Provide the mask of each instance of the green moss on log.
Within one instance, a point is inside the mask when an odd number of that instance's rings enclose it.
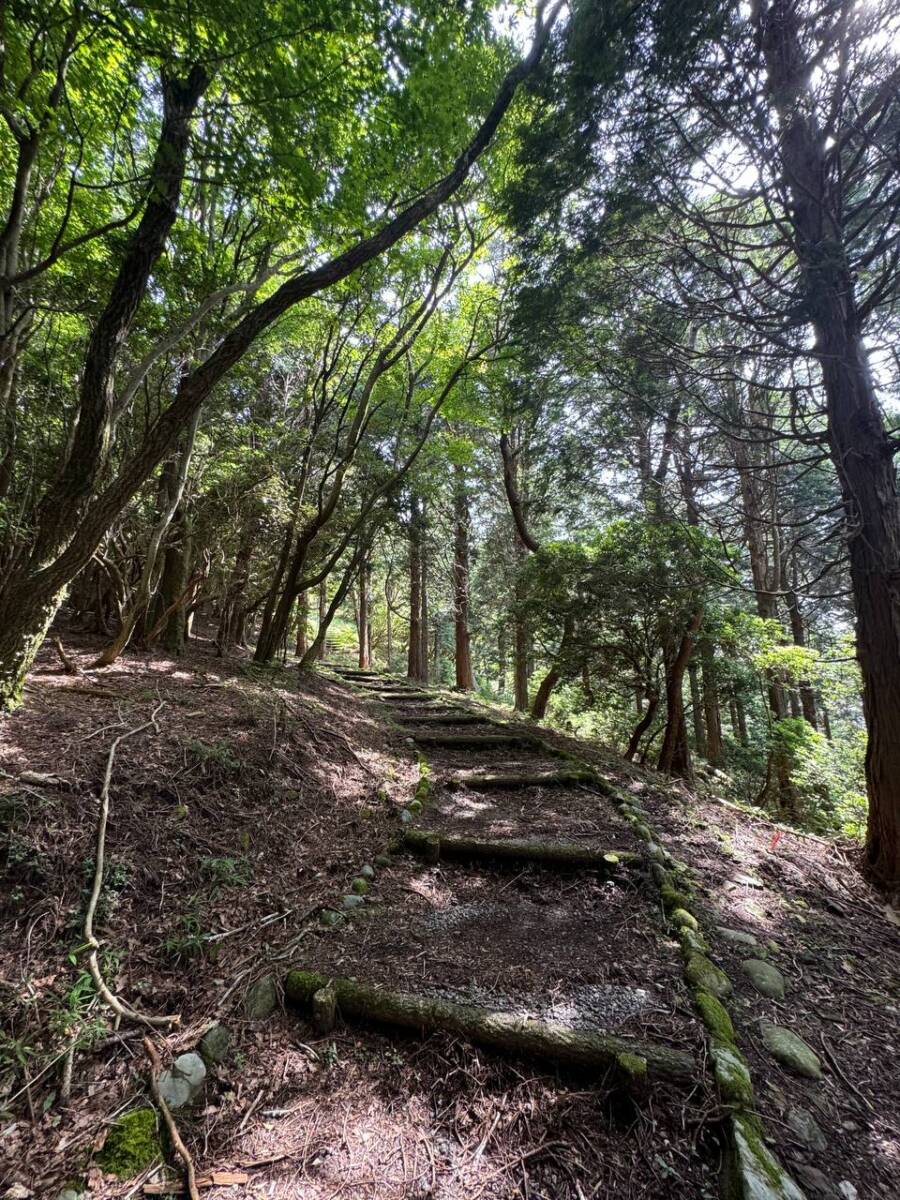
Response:
[[[421,1030],[443,1030],[501,1051],[584,1068],[610,1068],[621,1071],[620,1055],[634,1055],[646,1060],[648,1074],[681,1083],[694,1080],[696,1068],[691,1054],[655,1043],[611,1035],[574,1030],[558,1023],[533,1020],[506,1013],[449,1002],[435,997],[396,992],[346,979],[331,979],[312,971],[292,970],[285,979],[285,995],[290,1002],[308,1009],[316,992],[327,985],[332,987],[342,1016]]]

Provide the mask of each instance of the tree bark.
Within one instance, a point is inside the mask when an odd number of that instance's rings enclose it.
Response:
[[[410,680],[423,681],[427,678],[422,659],[422,545],[421,512],[418,498],[414,496],[411,499],[411,512],[408,536],[409,568],[409,629],[407,675]]]
[[[704,723],[706,735],[706,758],[713,765],[719,765],[724,759],[720,707],[715,654],[715,648],[709,638],[703,638],[700,643],[700,651],[702,682],[702,698],[704,713]]]
[[[667,719],[658,766],[659,770],[688,780],[692,780],[692,766],[686,728],[683,695],[684,675],[693,653],[696,633],[702,621],[702,612],[698,611],[692,619],[688,629],[683,636],[676,655],[668,667],[666,678],[666,693]]]
[[[296,657],[301,660],[308,650],[309,595],[307,590],[303,590],[300,594],[297,601],[297,632],[295,650]]]
[[[464,467],[456,465],[454,469],[455,482],[454,495],[454,553],[453,576],[454,605],[455,675],[456,689],[467,691],[474,689],[469,622],[469,527],[470,519]]]

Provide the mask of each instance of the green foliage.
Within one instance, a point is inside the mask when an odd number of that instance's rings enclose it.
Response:
[[[214,883],[228,887],[246,886],[252,881],[253,873],[252,865],[245,856],[237,857],[203,857],[200,861],[201,871]]]

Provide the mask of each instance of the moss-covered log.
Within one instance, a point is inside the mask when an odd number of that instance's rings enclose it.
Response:
[[[412,734],[416,743],[422,746],[451,749],[485,749],[514,748],[536,750],[542,748],[536,740],[523,735],[507,734],[476,734],[432,733],[424,732]]]
[[[385,702],[408,704],[429,704],[436,703],[432,699],[429,693],[423,691],[403,690],[390,691],[380,690],[378,693],[378,699]]]
[[[580,1068],[611,1068],[624,1079],[632,1081],[637,1065],[644,1064],[647,1075],[678,1082],[692,1082],[696,1077],[696,1066],[691,1054],[655,1043],[613,1035],[573,1030],[559,1023],[518,1017],[512,1014],[449,1002],[435,997],[393,991],[346,979],[331,979],[310,971],[292,970],[285,980],[286,1000],[308,1010],[316,993],[327,985],[333,989],[341,1016],[425,1031],[442,1030],[503,1052]]]
[[[569,770],[556,772],[537,772],[533,774],[486,774],[459,776],[447,780],[445,786],[452,789],[464,787],[474,791],[491,790],[518,790],[536,787],[551,788],[576,787],[594,783],[594,776],[588,771]]]
[[[479,715],[460,711],[450,712],[411,714],[405,713],[396,719],[402,724],[407,725],[424,724],[432,727],[437,726],[463,726],[480,725],[485,726],[489,729],[495,727],[489,719]]]
[[[441,858],[465,861],[475,859],[502,860],[540,863],[550,866],[577,868],[585,867],[597,869],[607,875],[612,875],[619,869],[639,859],[637,854],[626,851],[595,848],[574,843],[510,839],[483,840],[472,837],[438,835],[429,831],[412,830],[405,833],[403,841],[405,848],[433,862]]]

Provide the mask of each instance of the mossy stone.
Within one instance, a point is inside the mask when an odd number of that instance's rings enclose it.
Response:
[[[651,842],[653,839],[653,834],[650,828],[644,823],[640,821],[634,825],[634,832],[638,837],[647,842]]]
[[[678,890],[669,883],[664,883],[660,888],[660,895],[664,906],[667,911],[675,910],[680,908],[687,909],[689,902],[689,898],[683,893]]]
[[[208,1030],[199,1043],[199,1051],[205,1062],[217,1064],[222,1063],[227,1057],[231,1042],[231,1034],[223,1024],[219,1023]]]
[[[265,975],[255,982],[248,991],[245,1000],[245,1012],[249,1019],[256,1020],[261,1020],[270,1016],[274,1011],[278,1002],[277,988],[274,977],[270,975]]]
[[[327,928],[334,927],[342,924],[345,919],[341,913],[331,909],[324,909],[320,914],[319,919],[320,923]]]
[[[672,924],[679,928],[687,928],[696,931],[699,927],[697,920],[689,911],[683,908],[676,908],[669,914],[669,918]]]
[[[421,813],[423,808],[421,800],[415,798],[409,802],[407,806],[407,810],[412,813],[417,815]]]
[[[651,875],[657,886],[661,888],[667,884],[671,886],[672,882],[670,874],[662,864],[653,861],[650,868]]]
[[[139,1108],[125,1114],[110,1129],[103,1148],[96,1157],[97,1163],[104,1172],[123,1178],[130,1178],[138,1174],[162,1157],[162,1149],[154,1110],[150,1108]]]
[[[709,946],[704,936],[699,932],[686,927],[679,927],[677,934],[684,955],[686,959],[693,953],[707,954]]]
[[[738,1200],[805,1200],[804,1194],[793,1181],[765,1144],[761,1125],[757,1116],[749,1113],[735,1113],[731,1119],[731,1149],[727,1195]]]
[[[708,992],[721,999],[732,992],[732,985],[728,975],[703,955],[694,953],[689,956],[685,969],[685,976],[694,987]]]
[[[369,892],[369,882],[364,878],[360,876],[354,878],[351,884],[351,891],[358,896],[362,896]]]
[[[828,1143],[827,1138],[811,1113],[801,1107],[797,1106],[788,1110],[785,1117],[786,1123],[795,1135],[812,1150],[819,1153],[823,1152],[827,1149]]]
[[[392,866],[392,861],[389,855],[385,854],[380,854],[375,857],[374,862],[376,866],[383,868]]]
[[[779,970],[771,964],[759,959],[748,959],[741,963],[743,972],[750,980],[758,992],[769,998],[777,1000],[783,1000],[785,995],[785,979]]]
[[[694,999],[705,1026],[711,1035],[721,1043],[734,1043],[735,1033],[729,1013],[717,998],[711,993],[699,988],[695,993]]]
[[[374,868],[369,864],[365,864],[360,869],[359,875],[364,879],[370,881],[374,880],[376,873]]]
[[[722,1100],[729,1104],[744,1107],[752,1106],[754,1097],[752,1083],[748,1066],[743,1056],[733,1044],[713,1038],[710,1050],[717,1087]]]
[[[803,1077],[819,1080],[822,1076],[821,1062],[814,1050],[800,1037],[791,1031],[764,1020],[760,1027],[763,1043],[772,1056],[790,1071]]]

